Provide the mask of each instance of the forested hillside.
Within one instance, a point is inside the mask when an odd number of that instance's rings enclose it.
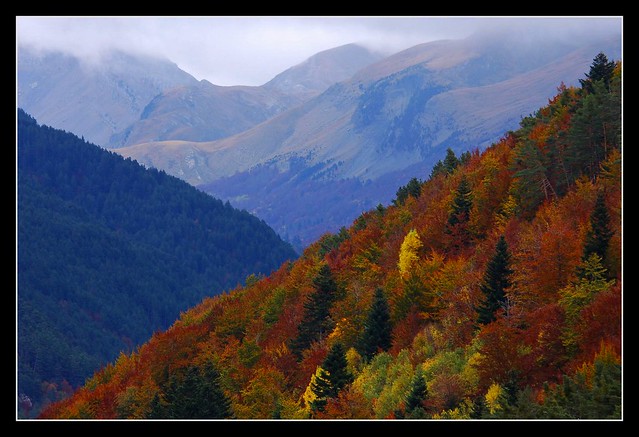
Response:
[[[157,331],[165,329],[186,309],[211,296],[236,286],[251,274],[268,274],[296,254],[264,222],[245,212],[237,210],[162,172],[150,170],[62,131],[39,125],[31,116],[18,110],[18,386],[24,405],[36,410],[43,399],[57,399],[80,385],[97,369],[117,357],[120,350],[131,351]]]
[[[47,408],[41,418],[399,418],[468,419],[519,418],[621,418],[621,234],[621,63],[611,62],[601,53],[578,88],[561,86],[547,105],[521,121],[521,127],[481,153],[475,150],[458,156],[452,151],[426,175],[420,175],[398,190],[393,204],[365,212],[347,229],[318,239],[297,261],[287,263],[269,277],[253,281],[226,294],[210,298],[185,313],[166,332],[156,333],[150,341],[101,370],[70,398]]]

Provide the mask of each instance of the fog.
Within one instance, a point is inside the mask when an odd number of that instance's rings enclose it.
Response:
[[[341,45],[355,42],[386,54],[390,54],[418,44],[440,39],[462,39],[476,32],[497,31],[508,32],[529,38],[586,38],[604,33],[621,33],[622,17],[16,17],[17,42],[19,47],[42,51],[59,51],[73,55],[93,64],[99,63],[103,55],[112,50],[167,58],[198,79],[205,79],[217,85],[261,85],[285,69],[301,62],[315,53]]]

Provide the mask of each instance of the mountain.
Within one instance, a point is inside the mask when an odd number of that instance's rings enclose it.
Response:
[[[516,127],[518,122],[553,95],[558,83],[576,84],[593,57],[601,50],[616,60],[620,55],[620,37],[563,40],[539,39],[533,42],[521,35],[480,34],[463,40],[438,41],[417,46],[391,56],[358,71],[351,79],[335,84],[320,95],[242,133],[212,142],[171,141],[142,143],[119,150],[122,155],[131,157],[146,165],[160,168],[262,217],[281,234],[308,244],[328,229],[333,231],[353,220],[361,210],[390,201],[399,180],[403,184],[414,174],[425,175],[449,147],[457,152],[485,147]],[[337,179],[353,188],[335,206],[339,213],[335,214],[318,201],[310,209],[305,202],[278,203],[267,193],[275,192],[293,199],[304,195],[321,200],[326,186]],[[313,226],[296,227],[293,218]],[[251,189],[256,178],[266,183]]]
[[[112,135],[123,130],[139,118],[146,105],[162,91],[178,86],[197,83],[197,80],[171,62],[149,57],[129,55],[121,52],[112,52],[103,56],[99,61],[83,61],[75,57],[55,52],[40,53],[20,46],[17,58],[18,105],[45,124],[72,132],[102,146],[108,146]]]
[[[274,89],[284,94],[298,97],[305,101],[320,94],[334,84],[350,78],[359,70],[381,59],[382,55],[371,51],[357,44],[348,44],[320,52],[305,61],[282,72],[262,86],[267,89]]]
[[[196,84],[174,88],[156,96],[146,105],[139,118],[124,130],[113,135],[108,145],[112,148],[122,147],[127,145],[152,141],[183,140],[190,141],[207,141],[226,137],[246,130],[299,103],[298,99],[260,87],[238,86],[220,87],[203,80]]]
[[[350,44],[318,53],[304,62],[285,71],[263,86],[216,86],[205,80],[166,91],[153,99],[144,109],[139,119],[110,139],[109,147],[114,148],[153,141],[209,141],[227,137],[244,131],[321,93],[335,82],[349,78],[358,70],[381,58],[361,46]]]
[[[70,398],[43,411],[42,418],[118,418],[361,419],[408,418],[485,419],[622,419],[621,320],[622,316],[621,65],[598,57],[582,87],[561,87],[545,106],[520,121],[520,126],[483,151],[457,155],[451,150],[425,183],[415,179],[399,189],[392,206],[381,206],[360,215],[349,228],[324,236],[309,246],[297,261],[286,264],[270,276],[205,301],[183,314],[169,330],[154,335],[148,343],[98,372]]]
[[[268,274],[296,254],[264,222],[244,211],[240,211],[163,172],[145,169],[138,164],[86,142],[69,133],[37,124],[34,118],[18,110],[18,261],[17,265],[18,333],[18,391],[31,399],[35,409],[80,385],[101,365],[116,358],[121,351],[131,351],[158,330],[166,329],[182,311],[209,296],[216,295],[241,283],[250,275]]]

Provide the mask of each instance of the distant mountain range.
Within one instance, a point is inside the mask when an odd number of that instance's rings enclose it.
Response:
[[[321,93],[334,83],[347,79],[363,67],[383,57],[355,44],[350,44],[319,53],[281,73],[263,86],[216,86],[205,80],[198,81],[169,61],[133,56],[118,52],[112,53],[100,61],[91,63],[58,53],[37,54],[27,49],[20,49],[18,59],[18,105],[46,124],[73,132],[109,149],[151,141],[175,140],[198,141],[209,141],[226,137],[246,130]]]
[[[435,162],[442,158],[448,146],[456,152],[485,147],[518,126],[520,119],[545,103],[555,92],[558,84],[575,85],[596,54],[602,50],[612,59],[620,59],[620,36],[586,36],[561,40],[551,37],[487,32],[461,40],[437,41],[419,45],[384,58],[354,44],[323,52],[286,71],[261,87],[218,87],[205,82],[191,83],[160,93],[141,111],[140,118],[113,136],[108,144],[124,156],[131,157],[145,165],[160,168],[265,219],[279,234],[303,247],[325,232],[350,223],[362,211],[391,200],[397,187],[412,177],[426,178]]]

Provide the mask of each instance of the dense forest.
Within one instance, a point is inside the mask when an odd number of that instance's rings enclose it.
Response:
[[[399,189],[394,203],[364,213],[347,229],[321,237],[296,262],[286,262],[276,273],[219,296],[209,298],[185,313],[167,331],[156,333],[150,341],[99,371],[75,395],[44,410],[42,418],[190,418],[495,419],[499,418],[610,419],[621,418],[621,170],[621,66],[600,53],[578,88],[561,86],[547,105],[521,121],[521,127],[484,151],[472,151],[457,157],[451,150],[424,181],[417,177]]]
[[[39,125],[24,111],[18,109],[18,387],[24,412],[36,412],[43,402],[58,399],[84,383],[97,369],[116,358],[121,351],[132,351],[155,332],[168,328],[181,312],[207,297],[242,284],[248,275],[268,274],[296,255],[264,222],[244,211],[237,210],[160,171],[148,169],[62,131]]]

